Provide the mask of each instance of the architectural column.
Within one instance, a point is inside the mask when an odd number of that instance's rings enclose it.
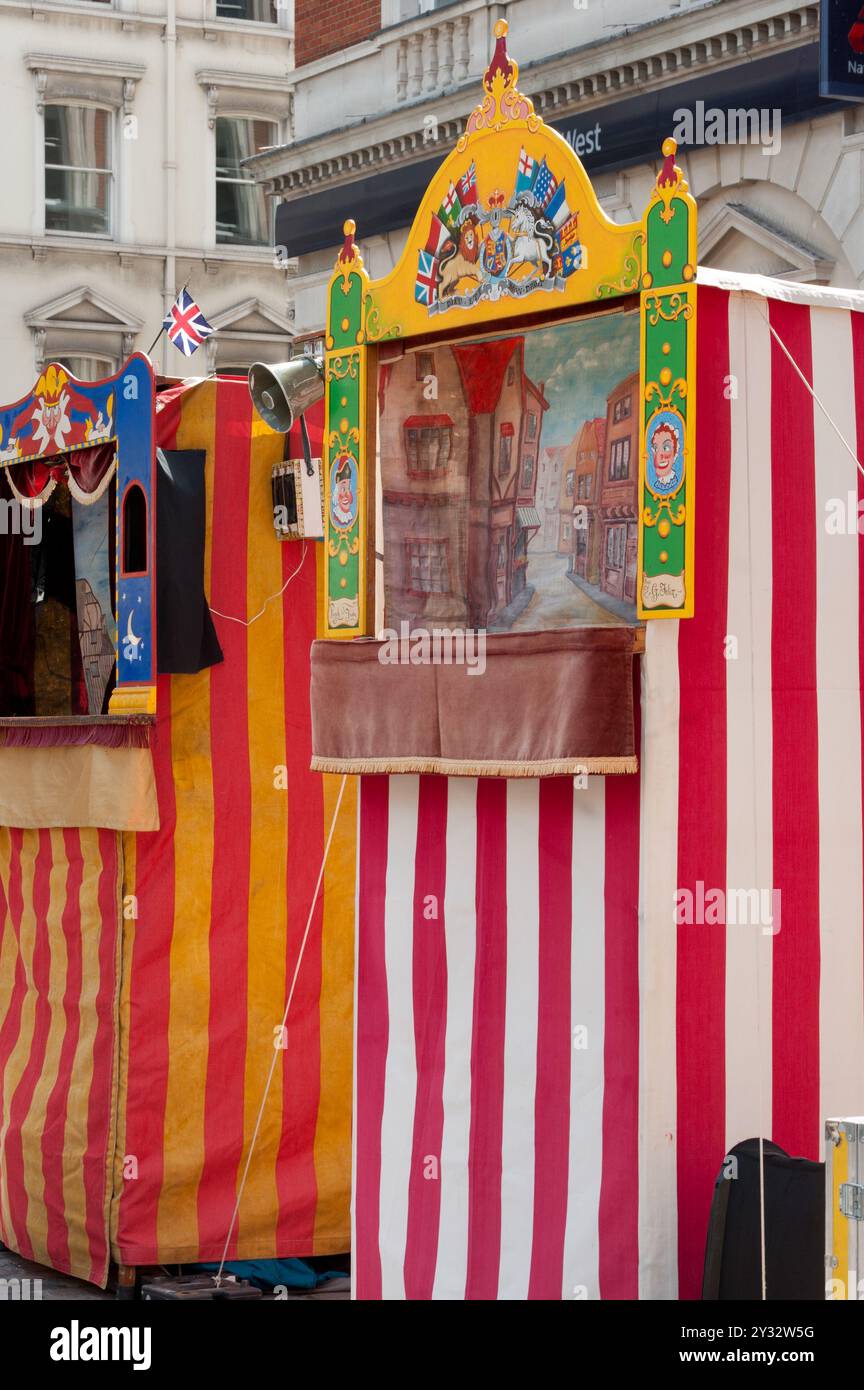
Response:
[[[438,28],[432,25],[425,33],[424,45],[425,55],[425,91],[434,92],[438,85]]]
[[[408,43],[406,39],[400,39],[397,48],[397,73],[396,96],[397,102],[401,103],[406,99],[408,74]]]
[[[450,85],[453,79],[454,55],[453,45],[454,27],[454,21],[448,21],[441,26],[442,48],[439,70],[439,86],[445,88]]]
[[[412,97],[420,96],[422,89],[423,67],[422,42],[422,33],[415,33],[410,36],[411,58],[410,93]]]
[[[470,61],[470,16],[462,15],[457,22],[457,53],[455,78],[458,83],[467,79]]]

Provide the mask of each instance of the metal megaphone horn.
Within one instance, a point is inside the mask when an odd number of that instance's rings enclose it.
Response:
[[[305,356],[274,364],[254,363],[248,371],[248,388],[253,403],[259,415],[275,432],[286,432],[290,430],[295,420],[324,395],[323,362],[315,358]]]

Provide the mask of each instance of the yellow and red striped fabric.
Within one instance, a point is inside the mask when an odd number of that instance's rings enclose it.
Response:
[[[311,902],[339,782],[310,772],[309,653],[323,603],[323,570],[318,546],[276,542],[269,475],[285,446],[254,414],[243,381],[205,381],[169,395],[156,420],[162,448],[206,449],[207,529],[205,589],[214,610],[248,621],[290,580],[250,626],[215,617],[225,661],[196,675],[160,677],[154,758],[161,829],[144,834],[85,831],[0,831],[0,1166],[3,1172],[0,1236],[9,1246],[82,1277],[104,1284],[109,1255],[122,1263],[191,1262],[221,1255]],[[352,1015],[356,792],[353,780],[346,787],[304,961],[230,1249],[239,1258],[335,1253],[349,1249]]]
[[[0,1240],[26,1257],[99,1284],[105,1283],[109,1256],[107,1155],[113,1151],[116,1116],[117,991],[119,976],[120,843],[115,832],[91,829],[0,829]]]

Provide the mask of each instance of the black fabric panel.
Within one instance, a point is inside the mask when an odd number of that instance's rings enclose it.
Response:
[[[10,521],[0,527],[0,715],[9,717],[33,715],[35,708],[34,668],[35,634],[31,565],[37,546],[25,545],[25,536],[14,533],[11,521],[15,505],[14,498],[6,480],[5,469],[0,469],[0,506]]]
[[[763,1141],[765,1182],[766,1289],[768,1300],[823,1301],[825,1296],[824,1245],[825,1164],[791,1156],[768,1140]],[[707,1239],[703,1299],[761,1301],[759,1142],[755,1137],[735,1146],[728,1157],[737,1160],[737,1177],[727,1177],[722,1169],[716,1183]]]
[[[157,667],[159,674],[191,674],[223,661],[223,657],[204,591],[204,567],[206,522],[205,499],[205,450],[172,451],[159,449],[157,453]]]

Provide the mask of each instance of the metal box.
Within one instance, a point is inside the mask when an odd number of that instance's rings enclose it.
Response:
[[[825,1126],[826,1236],[826,1299],[833,1301],[864,1301],[864,1117],[850,1117],[842,1119],[828,1119]]]

